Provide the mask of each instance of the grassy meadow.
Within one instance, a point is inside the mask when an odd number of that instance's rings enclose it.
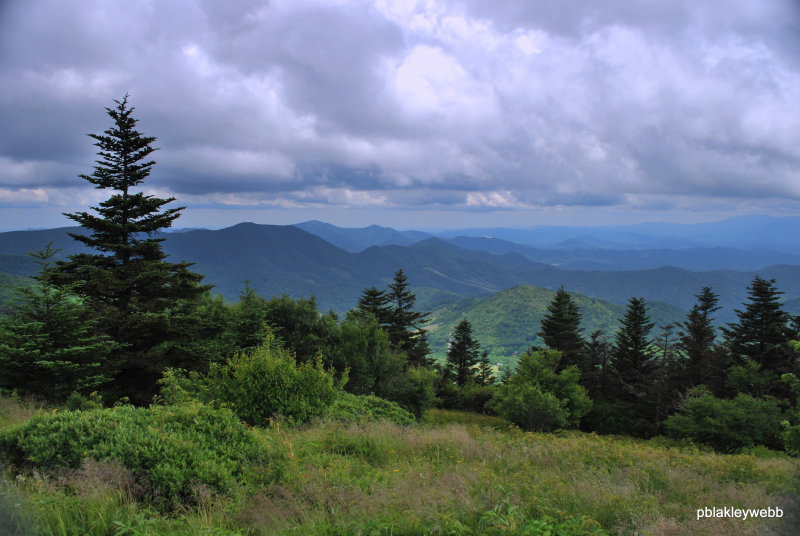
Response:
[[[0,490],[0,524],[9,534],[154,535],[160,534],[209,535],[539,535],[618,534],[666,535],[705,534],[711,535],[790,534],[796,507],[798,460],[765,450],[725,456],[690,445],[679,446],[659,439],[647,441],[569,431],[553,434],[525,433],[498,418],[452,411],[429,410],[420,425],[404,426],[388,422],[345,423],[323,420],[292,429],[279,425],[266,428],[247,427],[267,454],[249,466],[249,475],[227,493],[219,493],[207,482],[192,482],[192,500],[165,507],[148,501],[136,473],[111,460],[86,460],[76,468],[37,469],[30,466],[6,466]],[[696,519],[696,509],[708,506],[782,507],[784,520]],[[0,433],[29,421],[35,415],[54,411],[0,397]]]

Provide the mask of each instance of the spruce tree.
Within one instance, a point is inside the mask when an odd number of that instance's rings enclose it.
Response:
[[[656,404],[653,394],[656,366],[650,333],[655,324],[650,321],[645,300],[641,298],[631,298],[621,326],[617,331],[612,356],[612,363],[616,374],[616,391],[612,397],[620,402],[627,413],[625,420],[626,432],[636,435],[646,435],[652,433]]]
[[[457,385],[462,386],[466,384],[468,380],[476,376],[475,366],[478,362],[479,356],[479,343],[472,336],[472,327],[470,323],[467,319],[463,319],[456,327],[449,345],[447,353],[447,370],[455,381]]]
[[[678,379],[681,389],[685,391],[692,387],[703,384],[718,384],[722,374],[718,358],[719,354],[715,348],[716,331],[714,325],[714,313],[720,309],[718,305],[718,295],[713,292],[710,287],[704,287],[699,294],[695,295],[697,302],[688,313],[685,322],[679,324],[680,331],[678,337],[677,349],[683,354],[682,369],[679,373]]]
[[[428,320],[428,314],[419,312],[414,310],[416,296],[410,291],[407,277],[400,268],[395,274],[392,282],[389,286],[389,293],[391,310],[389,316],[387,331],[391,346],[395,349],[407,354],[409,366],[432,366],[428,355],[430,351],[424,327]]]
[[[240,293],[239,302],[233,306],[233,324],[232,329],[234,343],[239,350],[251,350],[262,345],[267,337],[266,314],[266,306],[267,300],[258,294],[250,285],[250,281],[245,281],[245,287]]]
[[[489,359],[489,352],[485,349],[482,353],[479,361],[477,367],[478,372],[477,377],[479,385],[483,386],[492,385],[495,381],[495,377],[491,363]]]
[[[738,322],[727,325],[723,330],[726,345],[730,352],[734,364],[745,364],[748,360],[757,363],[766,371],[770,371],[778,375],[795,371],[795,357],[790,342],[794,334],[791,324],[792,318],[782,307],[780,297],[783,293],[776,288],[774,279],[766,280],[756,275],[748,289],[748,301],[743,310],[736,310]]]
[[[391,306],[390,308],[391,297],[385,291],[381,290],[374,286],[362,290],[362,296],[358,299],[357,310],[362,313],[373,315],[380,325],[385,329],[389,326],[391,315]]]
[[[585,348],[586,344],[582,336],[580,327],[581,317],[579,309],[570,295],[562,287],[556,291],[553,301],[548,305],[547,312],[541,322],[541,330],[538,334],[549,348],[561,352],[562,359],[557,365],[556,372],[572,365],[578,366],[580,370],[585,371]]]
[[[174,355],[170,350],[181,347],[174,342],[188,337],[193,327],[193,304],[209,287],[200,284],[202,276],[188,270],[190,263],[168,263],[161,247],[163,239],[152,236],[171,226],[184,207],[163,208],[175,198],[164,199],[142,193],[138,188],[149,175],[155,162],[149,156],[156,150],[152,145],[156,138],[143,135],[136,130],[137,120],[133,117],[127,94],[114,108],[105,108],[114,124],[102,134],[89,134],[96,142],[99,157],[92,173],[79,176],[97,188],[113,192],[109,198],[92,208],[96,213],[81,212],[65,215],[80,224],[89,234],[71,234],[75,238],[96,252],[73,255],[56,266],[58,280],[71,285],[103,322],[106,333],[126,348],[121,353],[121,369],[115,383],[119,393],[143,403],[155,392],[155,383],[165,366],[187,366],[185,355]]]
[[[677,348],[676,324],[659,325],[660,333],[655,343],[657,351],[654,357],[654,366],[651,396],[654,402],[653,423],[653,432],[661,432],[661,424],[667,417],[671,411],[679,402],[682,393],[677,388],[681,371],[681,362]]]
[[[57,401],[62,400],[73,391],[87,393],[105,383],[113,369],[112,357],[121,346],[99,332],[98,320],[92,317],[82,300],[65,288],[53,285],[49,271],[52,257],[58,252],[49,243],[45,250],[30,253],[42,268],[34,278],[37,282],[34,286],[17,288],[17,297],[10,314],[0,320],[0,387]]]
[[[582,377],[582,383],[589,391],[592,398],[599,397],[604,397],[608,394],[609,386],[612,376],[612,346],[608,341],[605,333],[602,329],[597,329],[591,333],[587,345],[587,371]]]
[[[650,337],[650,333],[655,324],[650,321],[645,300],[641,298],[630,298],[623,321],[622,326],[617,330],[613,352],[613,364],[624,383],[632,385],[641,384],[652,372],[653,364],[652,360],[653,354],[652,346],[653,341]]]

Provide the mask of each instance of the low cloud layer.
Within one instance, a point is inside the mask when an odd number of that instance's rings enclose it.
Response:
[[[0,3],[0,209],[30,205],[59,211],[84,188],[76,174],[91,171],[95,149],[86,134],[109,127],[103,108],[129,91],[143,133],[157,136],[159,150],[150,186],[198,207],[353,207],[521,211],[539,207],[610,207],[637,210],[773,210],[777,203],[792,211],[800,197],[800,131],[796,123],[800,96],[800,7],[792,0],[691,2],[612,1],[599,3],[552,1],[347,1],[295,0],[218,2],[211,0],[141,1],[45,0]]]

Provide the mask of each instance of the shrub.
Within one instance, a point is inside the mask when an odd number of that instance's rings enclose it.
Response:
[[[355,423],[384,420],[403,425],[409,425],[415,422],[414,416],[396,403],[388,401],[373,395],[355,395],[345,392],[341,392],[325,414],[328,419],[343,422],[357,422]]]
[[[732,399],[717,399],[704,385],[692,390],[679,408],[677,413],[669,417],[665,423],[670,434],[679,437],[687,437],[695,441],[707,444],[716,450],[724,452],[732,452],[756,445],[763,445],[773,448],[781,449],[780,432],[780,424],[783,414],[778,401],[771,397],[755,398],[741,393]]]
[[[438,395],[440,400],[439,407],[446,409],[451,409],[466,410],[481,413],[493,413],[488,404],[491,400],[496,389],[495,385],[480,385],[473,381],[469,381],[462,386],[458,386],[454,381],[445,381],[440,387]]]
[[[175,370],[167,370],[160,381],[162,398],[169,403],[180,403],[190,400],[198,400],[205,403],[217,402],[231,408],[242,420],[255,425],[267,425],[274,417],[280,417],[294,423],[300,423],[321,415],[334,400],[337,392],[332,373],[325,370],[320,359],[298,365],[286,349],[269,333],[263,345],[249,353],[238,354],[222,365],[212,364],[207,376]]]
[[[498,388],[488,406],[501,416],[527,430],[538,431],[552,430],[568,426],[577,426],[583,416],[589,411],[592,403],[583,387],[579,383],[579,371],[575,366],[571,366],[558,373],[553,372],[561,357],[558,351],[535,351],[524,354],[520,359],[516,374]]]
[[[140,490],[146,498],[159,505],[172,505],[176,502],[192,503],[197,486],[202,485],[219,494],[227,494],[244,481],[245,470],[253,462],[264,460],[265,453],[255,437],[229,410],[195,404],[180,406],[154,406],[148,409],[126,406],[86,411],[68,411],[37,415],[26,423],[0,432],[0,449],[7,461],[18,466],[30,465],[39,468],[67,467],[77,469],[85,460],[116,461],[132,473]]]
[[[800,456],[800,425],[791,425],[788,421],[784,420],[781,423],[783,429],[781,433],[781,438],[786,452],[792,456]]]
[[[222,365],[212,365],[207,376],[210,390],[216,399],[229,405],[247,423],[265,425],[276,415],[293,422],[304,422],[314,417],[320,416],[333,401],[336,395],[333,374],[324,370],[321,359],[297,365],[293,357],[280,345],[272,334],[268,334],[265,343],[250,354],[239,354]]]
[[[421,419],[426,410],[432,406],[435,399],[434,386],[436,375],[434,371],[421,367],[409,367],[405,372],[392,378],[388,385],[383,386],[379,394],[389,400],[396,402],[415,416],[417,420]]]

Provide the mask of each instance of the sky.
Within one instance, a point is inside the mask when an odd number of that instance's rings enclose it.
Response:
[[[408,229],[498,226],[619,224],[645,221],[708,222],[742,214],[800,215],[800,3],[795,0],[605,0],[601,2],[566,0],[427,0],[274,0],[125,0],[0,0],[0,230],[52,227],[72,224],[62,213],[82,211],[111,195],[77,176],[92,171],[96,148],[89,136],[112,126],[105,109],[128,93],[141,133],[157,137],[156,167],[143,185],[148,194],[177,197],[176,206],[187,206],[175,226],[220,228],[243,221],[286,225],[314,218],[350,228],[376,224]]]

